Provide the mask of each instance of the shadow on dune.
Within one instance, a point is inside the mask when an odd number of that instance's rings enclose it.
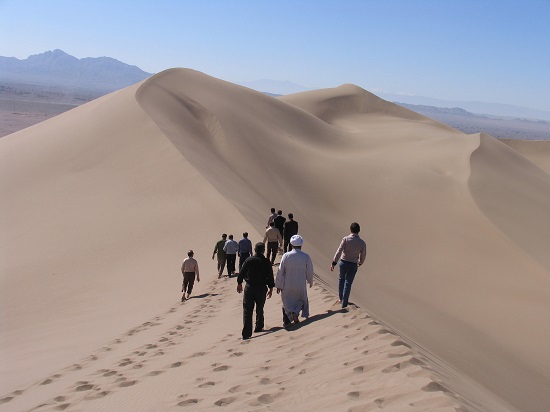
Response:
[[[285,328],[282,326],[276,326],[269,329],[264,330],[261,334],[257,334],[250,339],[256,338],[272,333],[285,329],[290,332],[296,331],[302,327],[309,325],[312,323],[322,320],[339,313],[345,313],[345,310],[339,310],[335,311],[329,310],[324,313],[315,315],[308,318],[302,321],[298,324],[291,324]]]
[[[220,295],[217,293],[204,293],[204,294],[193,296],[192,296],[187,300],[196,299],[202,299],[208,297],[214,297]]]

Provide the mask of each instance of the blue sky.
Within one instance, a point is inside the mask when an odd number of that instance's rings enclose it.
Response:
[[[550,0],[247,0],[0,0],[0,55],[22,59],[48,50],[61,49],[77,58],[109,56],[153,73],[174,67],[189,67],[229,81],[242,82],[264,79],[289,81],[311,88],[335,87],[345,83],[353,83],[373,92],[397,93],[425,96],[447,100],[497,102],[550,111]]]

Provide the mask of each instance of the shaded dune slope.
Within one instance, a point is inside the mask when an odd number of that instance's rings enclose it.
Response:
[[[205,264],[220,233],[250,232],[253,241],[261,239],[270,206],[294,213],[321,282],[335,290],[338,276],[328,269],[334,252],[352,221],[360,221],[368,248],[368,261],[356,277],[351,298],[432,358],[454,390],[479,403],[484,410],[547,410],[550,403],[550,355],[544,343],[550,341],[550,269],[547,256],[550,213],[549,175],[489,136],[465,134],[382,100],[353,85],[281,97],[277,99],[188,69],[166,70],[142,83],[102,98],[36,126],[1,139],[0,185],[2,190],[1,325],[7,336],[2,342],[2,388],[17,389],[18,383],[32,379],[33,361],[53,366],[102,344],[106,336],[93,334],[105,328],[121,331],[142,321],[139,314],[163,312],[167,297],[179,293],[181,259],[190,247]],[[58,330],[55,313],[74,310],[62,348],[48,330]],[[44,358],[28,356],[36,340],[43,343]],[[46,287],[56,295],[42,296]]]
[[[272,206],[295,213],[320,278],[334,289],[337,277],[327,270],[336,247],[353,219],[361,222],[369,248],[368,263],[357,278],[351,297],[442,362],[443,373],[466,391],[475,392],[477,382],[517,408],[529,405],[534,411],[550,403],[545,387],[550,381],[548,356],[543,347],[530,343],[548,341],[549,327],[543,320],[548,313],[550,294],[548,271],[541,248],[550,244],[541,227],[535,240],[543,242],[538,246],[501,224],[495,224],[499,211],[487,189],[486,172],[479,165],[499,156],[498,150],[481,143],[491,137],[469,136],[384,101],[352,85],[275,99],[189,70],[166,71],[145,82],[137,94],[138,101],[188,161],[257,228],[263,227],[268,208]],[[527,170],[515,181],[526,191],[545,189],[550,178],[519,155],[510,151],[511,160]],[[548,221],[550,208],[548,192],[542,192],[529,220]],[[512,176],[505,164],[494,165],[504,181]],[[510,395],[509,388],[519,384],[523,395]],[[523,228],[524,219],[516,212],[514,227]],[[500,201],[512,200],[503,192]]]

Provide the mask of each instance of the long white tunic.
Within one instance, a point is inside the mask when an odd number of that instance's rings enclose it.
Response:
[[[312,285],[314,273],[313,265],[310,256],[298,249],[294,249],[284,254],[281,260],[276,278],[275,287],[282,290],[281,295],[284,309],[291,320],[291,312],[298,313],[302,312],[302,316],[306,318],[309,317],[309,306],[306,282]]]

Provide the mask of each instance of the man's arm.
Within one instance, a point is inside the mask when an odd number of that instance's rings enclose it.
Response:
[[[359,266],[361,265],[365,262],[366,258],[366,243],[364,243],[362,248],[360,252],[360,255]]]
[[[249,261],[250,260],[246,259],[241,269],[238,274],[237,279],[238,286],[239,285],[241,285],[241,288],[245,277],[245,273],[246,275],[248,274],[249,266]]]
[[[212,256],[212,258],[213,260],[218,250],[219,246],[219,242],[218,241],[215,245],[215,246]]]
[[[345,244],[345,239],[347,238],[343,238],[336,252],[331,265],[331,271],[333,270],[339,260],[344,248]]]
[[[281,260],[277,274],[275,281],[275,286],[277,289],[277,293],[280,293],[284,288],[285,283],[286,261],[285,256],[287,255],[283,255],[283,257]]]
[[[308,260],[306,266],[306,279],[310,286],[311,287],[313,286],[314,272],[313,264],[311,259],[308,255]]]

